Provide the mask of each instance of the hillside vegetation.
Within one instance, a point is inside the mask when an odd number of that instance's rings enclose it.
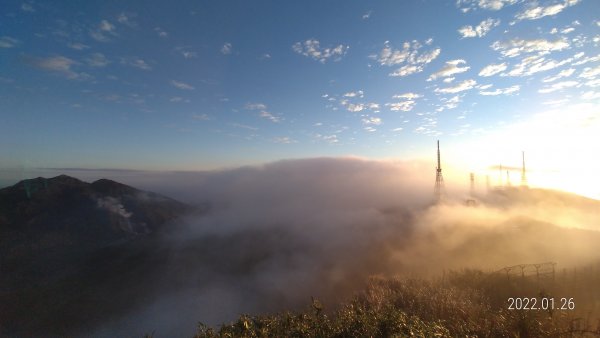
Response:
[[[257,316],[243,315],[235,322],[212,328],[200,323],[196,337],[388,337],[393,336],[412,337],[600,337],[599,314],[600,306],[600,264],[580,269],[556,274],[553,278],[542,280],[532,277],[510,278],[500,273],[487,274],[477,270],[466,270],[448,273],[444,278],[434,279],[373,277],[369,281],[367,288],[337,309],[329,311],[317,300],[313,300],[311,305],[301,312],[288,312]],[[574,298],[575,310],[508,310],[508,297],[553,297],[557,299],[564,297]]]

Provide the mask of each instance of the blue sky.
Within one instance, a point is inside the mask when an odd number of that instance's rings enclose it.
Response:
[[[457,162],[473,168],[476,159],[481,168],[506,160],[504,152],[513,154],[516,164],[524,147],[540,160],[540,166],[562,167],[547,160],[542,145],[528,140],[541,137],[546,145],[579,135],[597,135],[600,97],[600,2],[590,0],[523,1],[515,0],[463,0],[455,1],[220,1],[210,2],[188,1],[87,1],[75,5],[69,1],[4,1],[0,29],[0,160],[3,167],[54,167],[195,170],[266,162],[279,159],[325,156],[356,156],[370,158],[430,158],[437,138]],[[556,135],[555,126],[572,126],[563,136]],[[551,118],[557,118],[540,130],[540,122]]]

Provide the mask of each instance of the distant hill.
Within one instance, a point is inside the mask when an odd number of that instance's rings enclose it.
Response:
[[[55,333],[61,335],[69,332],[54,329],[66,325],[61,322],[76,315],[68,308],[81,309],[73,305],[79,302],[89,302],[91,298],[72,292],[95,288],[95,282],[89,277],[103,265],[111,265],[106,260],[130,251],[153,240],[154,234],[164,230],[174,220],[192,209],[188,205],[151,192],[142,191],[114,181],[103,179],[89,183],[64,175],[55,177],[28,179],[0,190],[0,305],[0,336],[15,334],[24,336]],[[54,321],[56,327],[47,326]],[[106,274],[112,274],[110,269],[105,270]],[[112,249],[110,257],[105,252]],[[90,315],[91,311],[81,315]],[[96,274],[95,279],[101,281]],[[68,326],[76,326],[76,322]]]

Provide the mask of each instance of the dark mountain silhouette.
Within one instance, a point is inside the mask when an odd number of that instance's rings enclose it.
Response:
[[[154,193],[142,191],[126,185],[106,179],[101,179],[90,184],[65,175],[52,178],[39,178],[24,180],[12,186],[0,190],[0,336],[13,334],[31,336],[54,334],[61,335],[70,333],[60,327],[75,327],[81,323],[92,322],[91,318],[79,318],[83,316],[93,317],[105,312],[110,312],[113,308],[98,296],[123,288],[127,289],[126,275],[122,285],[106,284],[107,278],[121,278],[113,268],[122,257],[143,247],[145,252],[155,239],[157,233],[167,230],[178,217],[191,210],[189,206],[169,198]],[[138,271],[131,261],[126,266],[131,271]],[[106,308],[93,309],[94,305]]]

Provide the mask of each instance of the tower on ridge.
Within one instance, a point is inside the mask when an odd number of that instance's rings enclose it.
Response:
[[[440,156],[439,139],[437,142],[437,158],[436,179],[434,191],[435,198],[437,202],[441,201],[442,198],[445,193],[444,184],[442,173]]]

